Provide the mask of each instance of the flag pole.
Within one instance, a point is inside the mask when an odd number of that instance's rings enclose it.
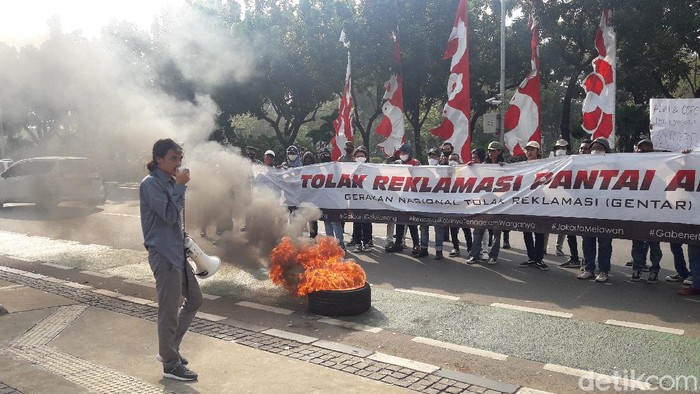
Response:
[[[500,3],[500,94],[501,103],[499,105],[499,141],[502,147],[504,145],[504,110],[506,105],[505,98],[505,5],[505,1],[501,0]]]

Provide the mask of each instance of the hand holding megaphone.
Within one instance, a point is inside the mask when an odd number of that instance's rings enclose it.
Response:
[[[187,167],[181,166],[177,168],[175,178],[176,183],[184,185],[188,183],[190,179],[190,171]]]

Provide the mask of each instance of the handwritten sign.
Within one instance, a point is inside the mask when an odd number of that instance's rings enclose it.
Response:
[[[650,123],[651,137],[655,150],[679,151],[685,149],[692,149],[700,147],[700,99],[650,99]]]

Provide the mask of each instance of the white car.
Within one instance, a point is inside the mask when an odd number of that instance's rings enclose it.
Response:
[[[103,204],[107,198],[104,183],[95,166],[89,159],[81,157],[37,157],[16,161],[0,175],[0,208],[7,203],[33,203],[48,208],[53,207],[64,201],[76,201],[91,206]]]

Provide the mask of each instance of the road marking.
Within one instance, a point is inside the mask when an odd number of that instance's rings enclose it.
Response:
[[[152,300],[148,300],[141,298],[125,295],[119,295],[121,296],[117,297],[119,299],[130,302],[143,305],[147,305],[153,302]]]
[[[527,387],[522,387],[516,391],[516,394],[556,394],[554,393],[545,391],[531,388]]]
[[[104,289],[93,289],[92,292],[104,295],[109,297],[116,298],[123,296],[122,294],[112,291]]]
[[[437,298],[450,300],[455,301],[459,300],[459,297],[441,294],[416,290],[397,288],[393,289],[398,292],[408,293],[413,294],[433,297]]]
[[[26,286],[19,284],[12,284],[14,285],[9,285],[1,287],[0,286],[0,291],[11,290],[20,289],[18,288],[23,288]]]
[[[91,286],[73,282],[65,282],[63,285],[65,286],[74,288],[79,289],[93,289],[93,287]]]
[[[219,296],[217,295],[214,295],[206,293],[202,293],[203,298],[205,299],[212,300],[216,300],[222,297]]]
[[[54,263],[44,262],[43,261],[42,265],[48,266],[64,270],[71,270],[73,267],[63,265]]]
[[[224,320],[228,318],[228,317],[211,314],[203,312],[197,312],[196,316],[203,319],[210,321],[216,322]]]
[[[269,329],[261,332],[261,333],[273,336],[298,342],[305,344],[310,344],[319,340],[319,338],[312,337],[304,335],[277,329]]]
[[[265,311],[285,315],[290,315],[294,313],[294,311],[288,309],[270,306],[256,303],[245,301],[241,301],[236,304],[241,306]]]
[[[639,329],[655,331],[673,334],[678,335],[683,335],[685,330],[659,326],[651,325],[615,320],[606,320],[605,323],[606,324]]]
[[[418,370],[418,371],[430,374],[440,369],[439,367],[434,365],[423,363],[416,361],[395,356],[394,356],[379,352],[376,352],[367,358],[376,361],[408,368]]]
[[[382,328],[374,327],[352,322],[337,319],[329,318],[322,318],[317,321],[324,323],[337,326],[359,331],[363,331],[373,333],[377,333],[383,330]]]
[[[469,354],[493,359],[503,361],[507,359],[508,355],[493,352],[476,348],[444,342],[428,338],[422,337],[415,337],[411,340],[418,343],[425,344],[442,348],[447,349]]]
[[[651,384],[646,382],[628,379],[620,376],[614,376],[601,374],[591,371],[587,371],[563,366],[554,364],[545,364],[543,369],[554,372],[575,376],[590,380],[584,383],[593,385],[597,382],[604,382],[611,385],[622,386],[629,389],[642,390],[649,390],[652,388]]]
[[[551,316],[565,318],[572,318],[574,314],[568,313],[560,312],[543,309],[536,308],[526,307],[515,305],[499,303],[492,303],[491,306],[496,307],[507,309],[515,310],[533,313]]]
[[[102,212],[100,213],[104,215],[115,216],[127,217],[136,218],[140,218],[140,215],[125,214],[113,213],[106,212]]]

